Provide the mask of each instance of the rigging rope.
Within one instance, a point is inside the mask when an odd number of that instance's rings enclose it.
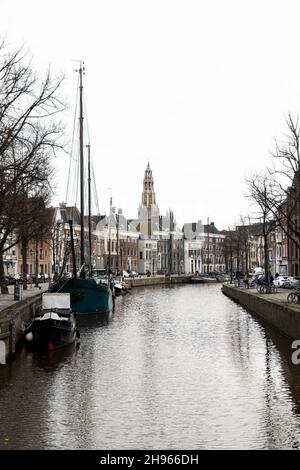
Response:
[[[80,150],[78,145],[79,139],[78,107],[79,99],[79,73],[78,75],[75,110],[74,117],[70,157],[66,191],[66,203],[77,206],[80,211],[79,195],[80,183],[80,161],[79,154]],[[87,107],[85,94],[83,88],[83,99],[84,119],[83,123],[84,129],[84,176],[84,194],[85,202],[84,213],[88,214],[88,201],[87,178],[88,173],[87,169],[88,165],[88,158],[86,150],[86,144],[90,142],[90,138],[87,114]],[[96,185],[95,173],[93,160],[91,156],[91,183],[92,205],[92,213],[100,214],[98,197]]]

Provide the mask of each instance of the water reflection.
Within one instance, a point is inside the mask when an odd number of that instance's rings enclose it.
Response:
[[[77,323],[80,330],[83,328],[93,328],[91,329],[98,328],[108,326],[111,321],[112,321],[114,316],[114,312],[108,312],[108,313],[85,315],[77,315]]]
[[[300,370],[291,364],[291,342],[265,323],[253,317],[240,307],[239,315],[230,317],[230,323],[227,331],[232,333],[231,347],[234,366],[239,368],[239,372],[243,377],[249,391],[248,405],[250,409],[254,402],[256,403],[260,434],[259,440],[262,448],[299,448],[299,434],[298,430],[299,422],[299,395],[295,402],[292,398],[293,388],[290,380],[292,376],[300,384]]]
[[[27,362],[32,361],[32,366],[44,369],[47,372],[51,372],[62,369],[70,360],[74,358],[74,354],[76,355],[80,347],[80,340],[75,343],[71,344],[66,347],[59,349],[51,351],[35,351],[27,352]]]
[[[14,362],[0,369],[0,448],[31,449],[75,449],[158,448],[165,449],[238,448],[299,448],[300,369],[292,364],[290,342],[252,316],[221,293],[219,285],[200,286],[191,285],[166,288],[153,288],[134,290],[130,296],[118,298],[114,314],[93,319],[85,318],[80,322],[81,338],[79,348],[75,346],[50,354],[31,354],[21,351]]]

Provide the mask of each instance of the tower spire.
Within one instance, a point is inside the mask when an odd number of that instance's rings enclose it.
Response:
[[[154,179],[152,175],[152,170],[151,170],[149,162],[148,162],[143,182],[142,204],[143,205],[149,208],[153,205],[156,205],[156,197],[154,189]]]

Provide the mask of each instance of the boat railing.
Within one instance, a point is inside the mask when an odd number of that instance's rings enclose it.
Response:
[[[73,312],[71,309],[55,308],[46,308],[48,309],[42,308],[40,312],[35,316],[40,316],[48,312],[52,312],[63,315],[64,316],[69,317],[71,316]]]

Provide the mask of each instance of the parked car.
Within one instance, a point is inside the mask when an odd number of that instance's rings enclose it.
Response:
[[[165,269],[161,269],[157,270],[157,272],[158,275],[163,275],[167,273],[167,270]]]
[[[211,271],[208,273],[210,277],[215,277],[220,274],[219,272],[215,271]]]
[[[249,275],[254,276],[252,275],[256,276],[259,275],[264,275],[265,272],[263,268],[261,267],[255,267],[257,268],[253,268],[249,270]]]
[[[277,287],[283,287],[283,284],[287,281],[288,277],[286,276],[278,276],[275,280],[274,278],[273,284]]]
[[[282,286],[284,288],[296,288],[300,286],[300,278],[295,276],[289,276],[284,282]]]
[[[128,276],[133,278],[138,276],[140,274],[136,273],[138,272],[132,271],[128,274],[130,275]]]

